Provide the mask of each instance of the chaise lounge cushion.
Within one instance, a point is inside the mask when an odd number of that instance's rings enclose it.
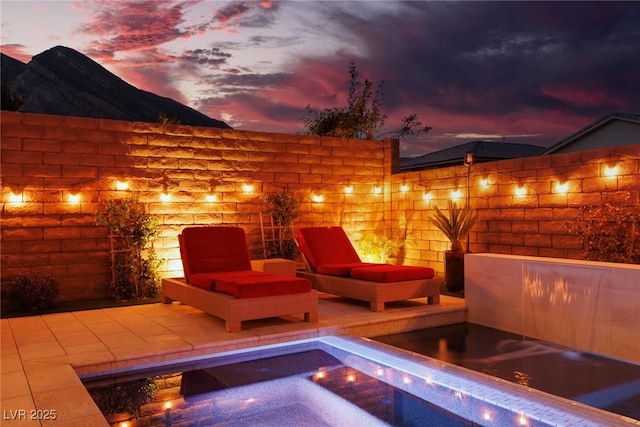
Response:
[[[375,264],[364,263],[360,262],[354,263],[328,264],[319,265],[316,270],[317,273],[322,274],[345,277],[349,277],[353,269]]]
[[[216,227],[188,227],[184,229],[179,237],[181,256],[186,277],[190,284],[192,275],[200,273],[206,273],[232,271],[248,271],[252,269],[244,231],[241,227],[218,226]]]
[[[219,280],[231,280],[239,278],[262,276],[266,273],[249,270],[242,270],[240,271],[220,272],[191,274],[189,282],[192,286],[201,288],[210,291],[216,291],[216,285]]]
[[[354,264],[362,262],[347,236],[342,227],[333,226],[331,227],[306,227],[297,229],[297,237],[299,246],[307,261],[313,270],[317,271],[319,266],[324,265]]]
[[[351,270],[350,276],[355,279],[386,283],[393,282],[407,281],[411,280],[430,279],[435,276],[435,272],[432,268],[426,267],[403,266],[385,265],[377,265],[375,266],[370,266],[355,268]]]
[[[246,298],[253,298],[301,293],[312,291],[310,280],[294,277],[266,274],[268,273],[264,273],[260,276],[241,277],[231,278],[227,280],[218,280],[215,285],[215,291],[233,296],[239,299]]]

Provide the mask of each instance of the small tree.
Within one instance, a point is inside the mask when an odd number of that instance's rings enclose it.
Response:
[[[264,199],[266,210],[270,217],[271,221],[271,229],[272,235],[268,238],[263,234],[264,254],[266,258],[277,258],[296,259],[298,256],[298,251],[292,235],[292,221],[300,215],[300,204],[293,194],[286,191],[266,195]]]
[[[157,235],[155,218],[145,212],[143,205],[135,197],[125,199],[111,200],[107,202],[104,211],[96,213],[96,224],[105,227],[109,230],[112,247],[111,261],[112,267],[112,276],[111,285],[114,297],[119,300],[139,299],[156,296],[159,277],[157,271],[159,266],[152,243]]]
[[[415,114],[404,117],[400,126],[393,130],[382,134],[377,134],[384,126],[387,116],[383,114],[380,109],[382,97],[382,82],[374,91],[374,83],[367,78],[362,82],[358,80],[359,74],[355,65],[352,61],[349,65],[349,72],[350,78],[348,92],[348,105],[344,107],[335,107],[318,111],[306,105],[307,117],[302,120],[307,130],[307,134],[321,136],[329,136],[353,139],[374,139],[386,136],[392,136],[402,138],[428,132],[431,128],[427,126],[423,126]]]

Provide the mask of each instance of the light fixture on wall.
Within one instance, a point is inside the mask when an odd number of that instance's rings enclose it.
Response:
[[[167,203],[165,202],[170,202],[172,198],[171,194],[168,191],[168,186],[166,183],[163,187],[163,190],[160,196],[161,201]]]
[[[253,193],[254,189],[254,185],[253,185],[249,183],[244,183],[242,186],[242,191],[247,194]]]
[[[324,196],[321,194],[314,192],[311,194],[311,198],[314,203],[319,203],[324,202]]]
[[[215,180],[211,180],[210,183],[209,193],[205,196],[205,200],[210,203],[216,202],[217,200],[217,196],[215,192],[217,182]]]
[[[490,185],[489,174],[484,170],[482,175],[479,181],[479,185],[486,188],[487,187]]]
[[[79,204],[81,201],[81,195],[79,192],[73,191],[75,192],[70,192],[67,196],[67,201],[71,204]]]
[[[170,193],[169,194],[168,186],[169,188],[168,181],[166,175],[164,175],[163,178],[163,189],[161,194],[160,195],[160,200],[165,203],[171,201],[172,197]]]
[[[614,164],[615,165],[606,164],[604,168],[604,175],[608,177],[614,177],[618,175],[619,173],[619,166]]]
[[[405,181],[403,181],[399,188],[400,192],[405,193],[407,193],[410,189],[410,185]]]
[[[8,202],[11,203],[15,204],[19,204],[24,202],[24,191],[16,190],[14,190],[9,193],[8,198]]]
[[[373,188],[373,194],[377,195],[381,195],[382,193],[382,185],[378,182]]]
[[[557,181],[555,185],[555,189],[556,193],[564,194],[568,192],[569,186],[568,182],[566,181]]]
[[[432,200],[433,196],[431,192],[429,191],[424,191],[422,195],[422,200],[426,202]]]
[[[519,197],[522,197],[526,195],[527,193],[527,189],[525,185],[523,184],[519,185],[516,185],[515,189],[514,190],[514,194]]]
[[[343,189],[343,192],[346,194],[353,194],[354,192],[354,187],[350,180],[347,180],[347,182]]]
[[[129,189],[129,182],[123,179],[117,179],[115,182],[115,187],[117,191],[125,191]]]
[[[457,189],[452,191],[451,192],[451,199],[455,201],[459,200],[461,198],[462,194],[461,190]]]

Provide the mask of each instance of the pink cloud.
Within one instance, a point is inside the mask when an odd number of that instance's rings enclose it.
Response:
[[[33,55],[24,51],[25,46],[20,44],[5,44],[0,46],[0,52],[6,55],[22,62],[27,63],[31,61]]]
[[[180,29],[180,25],[184,24],[183,5],[179,4],[167,8],[165,2],[149,1],[141,2],[98,2],[94,4],[95,10],[90,13],[91,20],[78,31],[85,35],[98,38],[89,46],[94,56],[106,57],[113,56],[114,52],[142,49],[156,46],[195,33],[203,31],[201,27],[197,26],[192,29]]]

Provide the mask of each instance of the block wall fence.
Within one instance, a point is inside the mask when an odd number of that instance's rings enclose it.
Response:
[[[187,225],[238,225],[246,230],[252,258],[262,258],[260,222],[264,195],[285,190],[294,193],[301,203],[301,214],[294,226],[342,225],[356,244],[367,232],[392,237],[403,243],[395,258],[401,264],[431,266],[442,274],[444,253],[450,244],[429,220],[435,206],[443,208],[457,189],[462,203],[468,200],[481,219],[470,236],[470,251],[581,259],[582,252],[578,237],[568,235],[563,225],[576,219],[582,206],[598,204],[609,194],[619,196],[628,193],[638,201],[640,185],[640,144],[606,149],[501,161],[440,169],[399,173],[399,145],[397,140],[368,141],[217,129],[198,127],[33,114],[3,111],[0,117],[2,160],[1,275],[3,295],[9,279],[22,272],[40,270],[53,274],[61,284],[60,302],[108,297],[110,245],[106,229],[95,226],[95,215],[107,200],[135,195],[158,221],[160,234],[154,243],[164,277],[182,275],[176,235]],[[553,187],[559,181],[568,183],[567,193],[557,194]],[[609,177],[604,174],[606,165],[618,165],[618,175]],[[514,186],[525,184],[527,195],[514,196]],[[116,181],[128,182],[128,190],[117,190]],[[172,196],[170,201],[162,201],[160,195],[165,191]],[[342,191],[349,184],[354,190],[350,195]],[[245,192],[244,185],[253,185],[253,192]],[[73,194],[80,198],[75,203],[69,200]],[[489,179],[487,187],[480,184],[481,179]]]

